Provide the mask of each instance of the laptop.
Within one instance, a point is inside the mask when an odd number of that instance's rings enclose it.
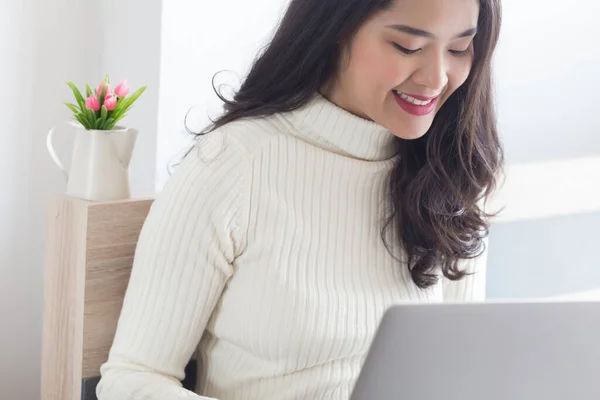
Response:
[[[409,305],[391,307],[383,317],[351,396],[351,400],[583,400],[600,400],[600,302],[533,302],[529,303],[492,303]]]

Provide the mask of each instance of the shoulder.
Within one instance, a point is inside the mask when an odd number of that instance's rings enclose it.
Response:
[[[237,180],[236,184],[240,185],[239,179],[247,182],[252,179],[253,171],[258,168],[256,160],[260,160],[262,155],[282,140],[286,140],[291,137],[289,130],[278,115],[268,117],[243,119],[231,122],[211,132],[197,137],[196,141],[179,163],[171,177],[170,181],[177,176],[192,175],[199,179],[186,179],[190,182],[194,181],[203,183],[204,186],[219,186],[227,186],[226,181]]]
[[[289,128],[281,118],[277,115],[263,117],[247,118],[231,122],[211,132],[200,137],[194,148],[201,160],[205,162],[210,162],[216,159],[221,154],[225,153],[231,157],[237,157],[249,160],[274,143],[289,136]]]

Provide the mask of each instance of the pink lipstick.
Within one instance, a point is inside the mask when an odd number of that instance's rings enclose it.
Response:
[[[419,116],[423,116],[428,115],[435,110],[439,95],[435,97],[425,97],[416,95],[412,95],[404,94],[393,90],[393,94],[396,101],[403,110],[412,115]]]

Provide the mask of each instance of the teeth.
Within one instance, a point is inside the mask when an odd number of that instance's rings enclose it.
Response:
[[[433,101],[432,100],[424,101],[422,101],[397,91],[393,91],[397,94],[403,99],[408,102],[412,104],[420,106],[424,106],[429,104]]]

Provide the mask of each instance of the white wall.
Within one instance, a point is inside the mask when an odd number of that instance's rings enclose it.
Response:
[[[597,94],[600,90],[600,49],[597,44],[600,28],[596,18],[600,12],[600,3],[596,0],[503,0],[503,26],[495,61],[495,69],[500,129],[505,146],[508,165],[506,184],[495,205],[507,207],[500,222],[545,218],[579,213],[600,211],[600,179],[597,174],[600,169],[600,121],[598,117]]]
[[[3,56],[0,60],[0,75],[2,91],[0,110],[0,217],[2,221],[0,228],[0,299],[3,327],[0,331],[0,399],[39,399],[42,274],[44,218],[44,207],[48,194],[63,190],[64,183],[46,154],[44,144],[45,134],[49,127],[68,116],[61,102],[68,94],[65,83],[67,79],[82,80],[98,74],[98,56],[93,52],[100,45],[100,38],[95,34],[99,29],[87,2],[72,0],[51,3],[41,0],[8,0],[0,3],[0,40]],[[66,153],[66,143],[58,141],[59,152]],[[86,35],[73,33],[86,31]]]
[[[161,0],[144,1],[140,0],[93,2],[74,0],[47,1],[43,0],[3,0],[0,4],[0,50],[4,56],[0,58],[0,188],[0,314],[3,324],[0,334],[0,399],[30,400],[39,399],[39,386],[41,339],[41,319],[45,214],[45,204],[52,194],[64,192],[66,186],[62,176],[50,160],[45,147],[45,135],[50,127],[71,117],[62,101],[72,101],[72,95],[65,82],[70,79],[79,85],[98,83],[107,71],[116,79],[127,78],[133,88],[148,84],[148,90],[125,119],[123,124],[140,128],[140,133],[132,164],[132,187],[134,197],[153,193],[156,149],[156,135]],[[68,131],[62,130],[57,136],[57,150],[68,165],[72,141]]]
[[[28,276],[32,269],[24,266],[23,260],[28,257],[25,249],[26,209],[17,206],[27,197],[27,183],[20,179],[30,177],[30,139],[31,120],[25,113],[13,113],[13,103],[26,104],[31,101],[30,90],[32,38],[30,34],[31,20],[31,9],[28,4],[0,2],[0,51],[4,54],[11,54],[13,57],[2,57],[0,64],[0,85],[4,93],[0,97],[0,315],[4,321],[3,328],[0,332],[0,398],[13,398],[17,392],[13,382],[23,384],[21,377],[28,374],[28,368],[35,368],[36,350],[40,346],[26,347],[20,343],[34,344],[39,336],[39,298],[40,277],[33,278],[28,286],[24,281]],[[24,350],[26,362],[10,362],[19,358]],[[23,315],[23,320],[15,319],[19,314]]]
[[[162,0],[103,0],[100,4],[100,15],[103,37],[103,45],[101,53],[102,70],[110,73],[113,84],[126,78],[130,87],[134,90],[144,85],[149,86],[133,107],[124,121],[126,125],[137,128],[139,133],[132,160],[131,173],[132,194],[138,198],[154,195],[157,143],[158,101],[160,87],[159,80]]]
[[[536,220],[554,217],[561,217],[585,213],[600,213],[600,152],[598,156],[590,157],[566,158],[551,160],[516,163],[507,166],[505,173],[506,178],[502,188],[490,204],[489,211],[494,212],[503,211],[494,221],[501,224],[529,220]]]
[[[600,12],[600,3],[596,0],[504,0],[504,20],[500,44],[496,56],[496,78],[501,133],[506,146],[508,166],[506,184],[496,200],[496,205],[506,205],[505,211],[491,230],[488,263],[488,296],[495,298],[517,298],[561,296],[579,292],[596,291],[600,286],[598,254],[600,211],[600,123],[596,98],[600,88],[600,49],[597,45],[600,29],[597,18]]]
[[[508,161],[512,163],[600,155],[600,120],[598,116],[597,95],[600,91],[600,50],[597,41],[600,36],[600,25],[597,20],[600,13],[600,2],[596,0],[503,0],[504,15],[501,38],[496,56],[496,70],[500,127],[505,141]]]
[[[161,89],[160,96],[157,164],[157,187],[160,189],[168,177],[168,167],[177,161],[190,143],[191,136],[185,133],[183,123],[185,115],[191,107],[196,107],[190,117],[191,126],[202,127],[210,122],[206,117],[207,111],[213,116],[218,114],[220,104],[212,89],[211,82],[214,74],[222,70],[233,71],[223,76],[228,83],[239,84],[239,80],[235,76],[243,77],[260,47],[266,43],[287,4],[287,0],[271,0],[251,1],[243,0],[215,1],[171,0],[163,4],[162,24]]]
[[[597,174],[600,168],[600,121],[598,117],[597,94],[600,90],[600,49],[597,45],[600,29],[597,18],[600,12],[600,3],[596,0],[503,0],[504,11],[502,32],[495,60],[495,65],[499,124],[506,151],[508,165],[505,189],[498,198],[497,205],[508,205],[502,221],[512,221],[600,211],[600,179]]]

